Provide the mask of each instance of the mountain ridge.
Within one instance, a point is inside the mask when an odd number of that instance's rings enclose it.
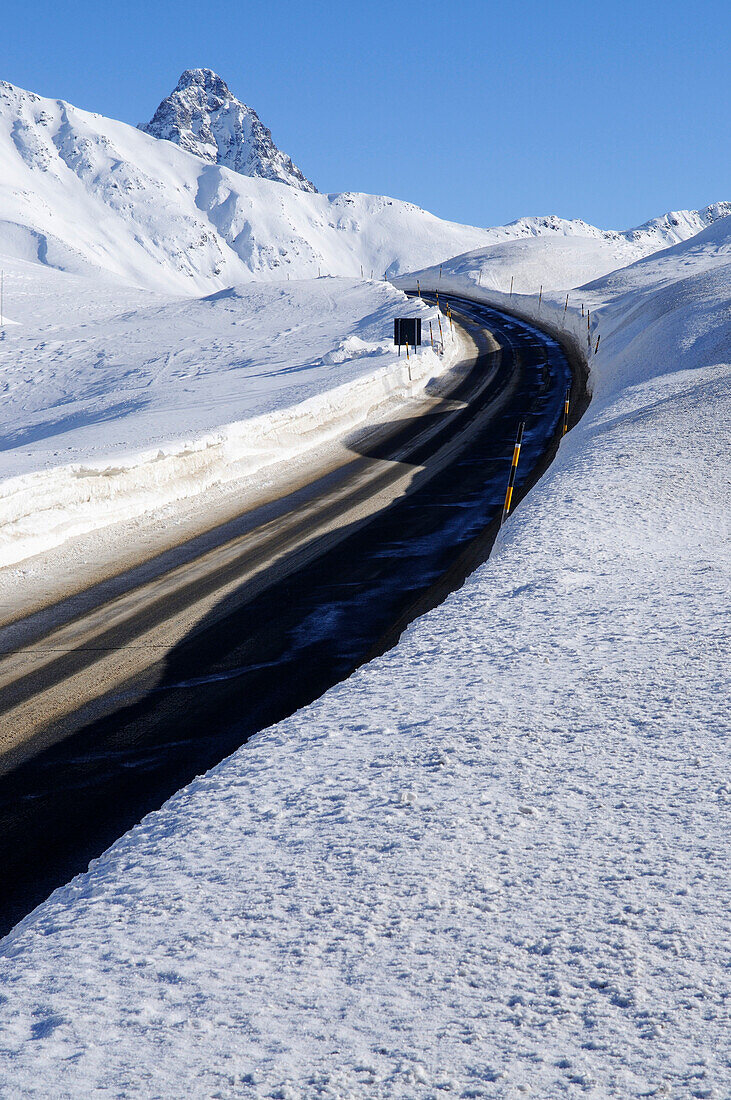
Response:
[[[510,225],[490,229],[447,222],[407,201],[354,192],[321,194],[260,177],[243,175],[129,125],[0,82],[0,253],[78,274],[91,274],[165,293],[193,295],[213,292],[239,282],[311,278],[319,274],[388,277],[426,267],[482,247],[500,246],[509,283],[510,251],[540,239],[543,257],[531,277],[536,285],[578,285],[694,235],[713,219],[731,212],[731,203],[718,203],[698,211],[672,212],[629,231],[601,230],[577,219],[571,221],[553,217],[519,219]],[[572,284],[568,243],[584,237],[585,265]],[[565,250],[567,262],[557,266],[541,269],[546,257]]]
[[[258,177],[284,183],[306,192],[317,192],[316,188],[286,154],[275,145],[270,131],[261,121],[256,112],[234,96],[223,79],[210,69],[185,69],[172,93],[162,100],[150,122],[138,124],[138,129],[156,138],[171,141],[187,151],[211,163],[215,163],[247,176]]]

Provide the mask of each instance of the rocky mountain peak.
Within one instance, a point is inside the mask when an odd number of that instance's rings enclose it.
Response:
[[[175,89],[158,107],[151,121],[138,127],[153,137],[172,141],[187,151],[210,162],[222,165],[241,174],[283,182],[300,190],[312,192],[317,190],[287,155],[274,144],[270,130],[264,126],[255,111],[234,97],[223,79],[210,69],[187,69],[181,76]]]

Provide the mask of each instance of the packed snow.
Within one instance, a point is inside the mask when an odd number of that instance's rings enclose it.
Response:
[[[0,1060],[14,1095],[376,1096],[725,1098],[731,1094],[727,1004],[729,937],[727,635],[729,558],[727,454],[731,360],[731,219],[726,217],[686,241],[571,293],[528,297],[485,290],[491,260],[443,265],[442,291],[470,291],[565,332],[589,357],[594,400],[546,475],[505,525],[493,556],[447,602],[411,626],[398,646],[180,792],[21,923],[3,942]]]
[[[192,497],[209,502],[212,488],[235,483],[241,495],[245,481],[291,473],[291,463],[381,416],[393,415],[424,392],[433,378],[444,375],[462,354],[459,341],[447,341],[442,357],[429,346],[428,325],[436,310],[383,282],[325,278],[272,284],[245,284],[198,299],[175,299],[53,271],[36,264],[12,260],[5,271],[5,296],[17,322],[0,341],[3,400],[0,406],[0,592],[19,580],[1,570],[88,532],[102,530]],[[421,315],[427,344],[409,361],[393,346],[393,318]]]

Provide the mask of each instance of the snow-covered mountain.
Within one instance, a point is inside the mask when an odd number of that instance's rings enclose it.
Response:
[[[528,272],[529,264],[514,265],[515,248],[534,249],[534,285],[562,286],[582,250],[587,260],[570,285],[585,281],[694,235],[713,219],[731,211],[731,204],[669,215],[624,233],[603,231],[585,223],[554,218],[525,218],[504,227],[483,229],[445,221],[410,203],[386,197],[354,193],[325,195],[265,178],[244,175],[201,155],[205,141],[195,153],[120,122],[0,82],[0,254],[41,263],[74,273],[98,275],[160,292],[191,295],[212,292],[237,283],[333,275],[390,277],[488,246],[504,249],[494,262],[508,282],[510,267]]]
[[[317,190],[288,156],[274,144],[270,130],[263,125],[255,111],[236,98],[221,77],[209,69],[190,69],[183,73],[174,91],[160,103],[151,121],[138,127],[155,138],[171,141],[208,162],[221,165],[242,174],[286,183],[303,191],[313,192]]]
[[[189,294],[208,293],[239,282],[335,275],[353,276],[395,274],[486,243],[491,235],[485,230],[444,221],[412,204],[387,197],[348,193],[325,196],[266,179],[246,176],[120,122],[0,82],[0,252],[77,273],[105,274],[127,283],[164,292]]]

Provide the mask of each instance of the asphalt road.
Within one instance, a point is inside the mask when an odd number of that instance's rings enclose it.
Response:
[[[196,775],[217,763],[256,732],[306,704],[396,639],[405,625],[456,586],[489,551],[503,499],[516,425],[527,421],[515,499],[545,465],[555,446],[570,368],[558,345],[521,322],[477,304],[450,298],[455,317],[468,335],[472,350],[454,388],[418,404],[400,421],[376,425],[348,441],[341,458],[310,481],[137,569],[103,582],[0,631],[0,774],[0,932],[6,929],[143,816]]]

